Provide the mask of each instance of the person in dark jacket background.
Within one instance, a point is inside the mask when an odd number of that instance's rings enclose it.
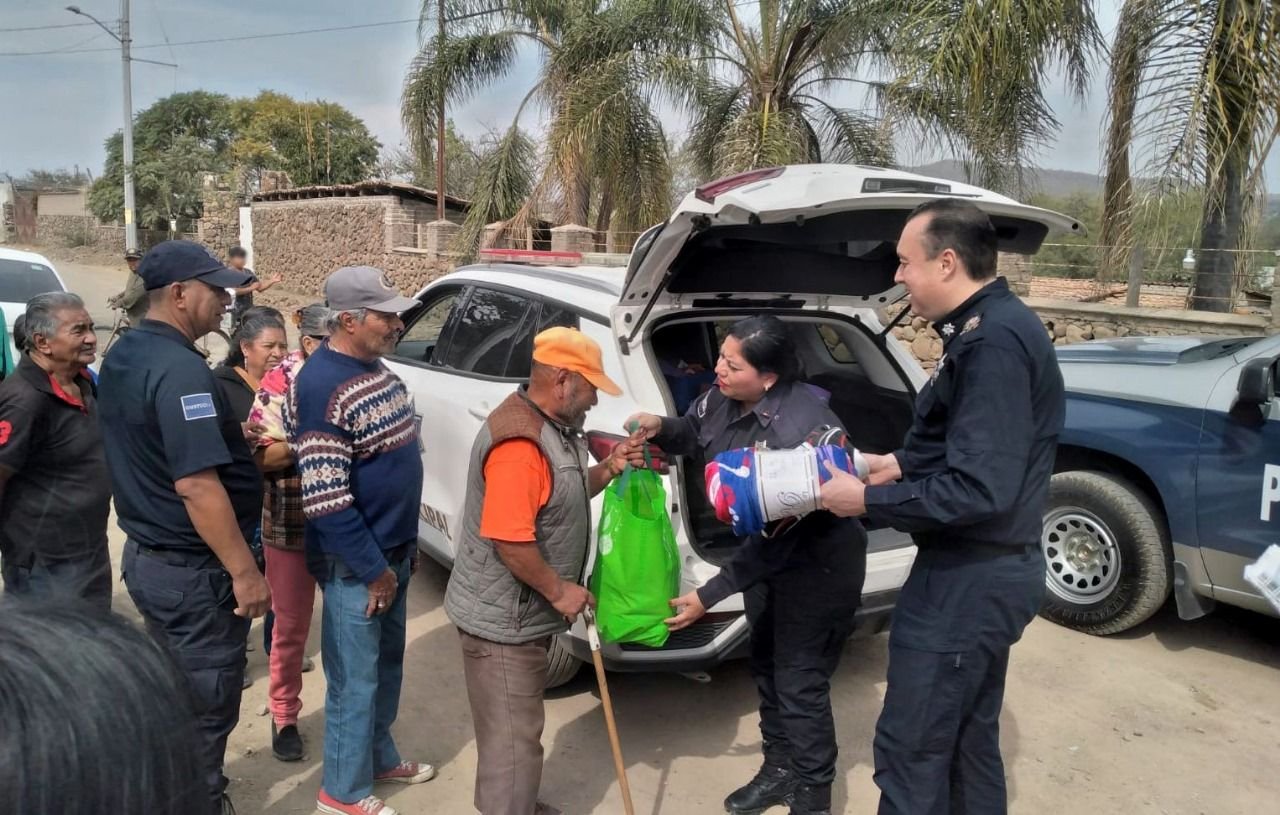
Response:
[[[256,306],[247,311],[231,339],[232,343],[225,361],[213,371],[220,389],[240,421],[247,422],[262,377],[289,353],[283,315],[275,308]]]
[[[853,626],[864,580],[867,537],[861,523],[816,511],[772,537],[759,534],[743,538],[718,575],[696,590],[671,601],[679,612],[667,622],[674,631],[691,625],[712,606],[741,591],[751,626],[750,669],[759,691],[764,763],[754,779],[728,796],[724,804],[729,813],[755,813],[779,804],[790,804],[793,815],[829,814],[837,748],[830,699],[830,680]],[[715,388],[696,399],[682,418],[662,418],[641,412],[627,421],[628,429],[635,423],[665,452],[695,460],[685,465],[699,468],[718,453],[763,442],[773,449],[793,448],[805,442],[817,428],[840,426],[840,421],[815,393],[798,381],[801,367],[788,327],[775,316],[746,318],[732,326],[721,347]]]
[[[901,449],[887,456],[868,456],[870,486],[839,473],[821,489],[824,506],[841,516],[862,516],[913,534],[919,552],[893,613],[886,697],[874,740],[875,780],[882,790],[879,813],[1002,813],[1008,805],[999,741],[999,720],[1010,650],[1038,610],[1044,593],[1044,562],[1039,543],[1058,437],[1065,418],[1063,381],[1052,346],[1038,317],[996,277],[997,235],[988,217],[970,201],[942,199],[921,205],[908,219],[898,244],[900,264],[896,279],[908,288],[913,312],[932,321],[944,341],[944,354],[917,400],[914,423]]]
[[[264,306],[254,306],[245,313],[232,337],[228,355],[221,366],[214,369],[213,373],[222,394],[232,412],[244,425],[246,437],[256,454],[261,426],[248,420],[263,376],[280,362],[288,352],[283,316],[277,309]],[[250,545],[261,570],[266,571],[260,527]],[[264,649],[269,656],[274,616],[269,609],[263,623]],[[252,685],[253,679],[246,670],[242,687],[247,688]]]

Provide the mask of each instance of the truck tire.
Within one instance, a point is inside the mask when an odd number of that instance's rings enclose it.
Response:
[[[1069,471],[1052,476],[1041,541],[1046,563],[1046,594],[1040,616],[1064,626],[1097,636],[1122,632],[1148,619],[1166,602],[1172,586],[1172,556],[1164,519],[1148,497],[1129,482],[1109,474],[1087,471]]]
[[[583,664],[567,649],[561,645],[559,637],[552,637],[548,653],[548,673],[545,687],[549,689],[558,687],[567,683],[575,677]]]

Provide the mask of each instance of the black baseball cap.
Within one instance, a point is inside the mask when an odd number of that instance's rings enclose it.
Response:
[[[169,240],[158,244],[150,249],[143,258],[136,272],[142,279],[146,290],[158,289],[173,283],[196,279],[216,288],[236,288],[248,285],[254,280],[251,274],[229,268],[205,247],[195,242],[180,240]]]
[[[137,260],[143,258],[143,253],[136,249],[130,249],[125,252],[124,257],[127,260]]]

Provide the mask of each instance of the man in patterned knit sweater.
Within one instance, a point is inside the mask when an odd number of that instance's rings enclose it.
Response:
[[[404,327],[398,314],[418,303],[399,294],[381,271],[370,266],[337,269],[325,282],[330,338],[312,354],[292,384],[284,411],[289,442],[296,452],[301,479],[308,566],[323,591],[322,654],[326,685],[323,779],[316,807],[333,815],[397,815],[373,791],[375,781],[422,783],[436,775],[430,764],[402,760],[389,731],[399,709],[405,640],[407,582],[416,564],[417,508],[423,477],[413,400],[402,381],[379,361],[393,349]]]

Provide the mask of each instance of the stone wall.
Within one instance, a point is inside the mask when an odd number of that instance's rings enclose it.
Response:
[[[1257,315],[1223,314],[1185,310],[1139,308],[1095,303],[1081,303],[1041,298],[1023,298],[1025,302],[1037,312],[1057,345],[1089,340],[1129,336],[1206,335],[1237,336],[1256,336],[1271,333],[1268,317]]]
[[[39,244],[57,246],[79,246],[98,245],[100,240],[108,238],[109,234],[99,234],[96,221],[90,216],[84,216],[53,214],[36,214],[36,239]],[[121,247],[123,247],[123,230],[121,230]]]
[[[240,244],[240,234],[239,211],[242,199],[232,191],[205,189],[202,194],[202,216],[198,226],[198,240],[220,258],[226,258],[229,249]]]
[[[303,295],[320,296],[324,280],[334,269],[349,265],[371,265],[385,270],[400,290],[415,291],[448,269],[425,251],[414,249],[412,243],[398,248],[394,240],[403,236],[391,216],[402,214],[397,197],[388,195],[317,199],[253,202],[252,209],[256,273],[265,279],[278,274],[283,277],[282,287]]]
[[[1258,336],[1276,332],[1267,317],[1262,316],[1141,308],[1025,297],[1023,301],[1037,313],[1054,343],[1059,345],[1095,339],[1131,336],[1205,335],[1230,336]],[[910,317],[893,330],[893,334],[906,345],[925,370],[932,370],[942,352],[942,340],[923,317]],[[890,319],[898,314],[902,307],[894,307],[885,315]]]
[[[82,216],[36,214],[36,244],[44,246],[71,247],[91,247],[110,254],[123,254],[125,245],[125,227],[98,223],[94,215]],[[140,247],[143,251],[171,237],[169,233],[140,229],[137,234]],[[186,240],[200,240],[198,233],[178,233],[175,237]]]

